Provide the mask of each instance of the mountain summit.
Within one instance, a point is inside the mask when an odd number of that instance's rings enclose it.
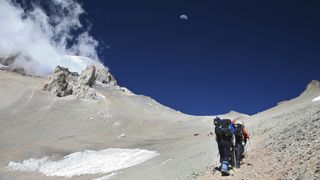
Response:
[[[305,94],[311,93],[316,91],[320,91],[320,84],[319,80],[312,80],[307,86],[305,90],[302,94],[302,95]]]

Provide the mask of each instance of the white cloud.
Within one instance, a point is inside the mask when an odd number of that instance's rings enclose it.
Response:
[[[68,64],[69,59],[64,55],[75,55],[84,56],[98,61],[97,49],[99,44],[93,37],[89,35],[88,30],[84,28],[79,19],[81,15],[85,12],[79,3],[72,0],[49,0],[50,13],[46,12],[40,5],[33,4],[31,10],[25,10],[26,8],[9,0],[0,0],[0,57],[6,57],[12,55],[18,54],[18,58],[14,64],[14,68],[23,68],[28,74],[41,75],[46,75],[52,72],[55,66],[62,64]],[[75,31],[82,32],[80,35],[76,36],[71,33]]]

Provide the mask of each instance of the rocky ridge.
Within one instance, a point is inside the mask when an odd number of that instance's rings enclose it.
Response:
[[[53,94],[59,97],[63,97],[65,96],[72,95],[78,98],[91,99],[100,99],[104,97],[98,93],[93,87],[96,83],[107,84],[113,86],[117,86],[116,81],[109,71],[103,66],[99,64],[94,64],[89,66],[80,74],[73,72],[71,72],[66,68],[59,66],[56,67],[54,73],[48,77],[44,84],[43,89],[45,91],[51,92]]]
[[[320,89],[320,84],[319,80],[312,80],[307,86],[305,90],[302,94],[303,95],[316,91],[319,91]]]

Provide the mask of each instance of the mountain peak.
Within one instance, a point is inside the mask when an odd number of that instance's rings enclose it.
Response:
[[[305,90],[302,94],[306,94],[312,92],[320,90],[320,84],[319,80],[312,80],[307,86]]]
[[[250,117],[249,115],[245,114],[232,110],[230,111],[229,112],[225,114],[217,115],[219,117],[225,119],[223,118],[232,119],[241,119],[245,118]]]

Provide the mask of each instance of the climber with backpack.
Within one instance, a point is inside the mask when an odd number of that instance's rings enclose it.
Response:
[[[220,170],[223,176],[227,176],[230,175],[228,168],[229,166],[229,160],[231,153],[232,143],[232,139],[234,136],[233,134],[235,130],[231,120],[229,119],[220,119],[219,117],[215,117],[217,118],[214,118],[215,131],[216,137],[216,141],[218,145],[219,152],[220,158],[220,164],[221,162]]]
[[[238,120],[233,120],[232,123],[235,129],[234,134],[235,138],[235,142],[236,158],[236,162],[235,166],[236,168],[240,168],[240,162],[244,157],[244,153],[245,145],[246,145],[249,138],[249,134],[245,126],[244,127],[244,123]]]

